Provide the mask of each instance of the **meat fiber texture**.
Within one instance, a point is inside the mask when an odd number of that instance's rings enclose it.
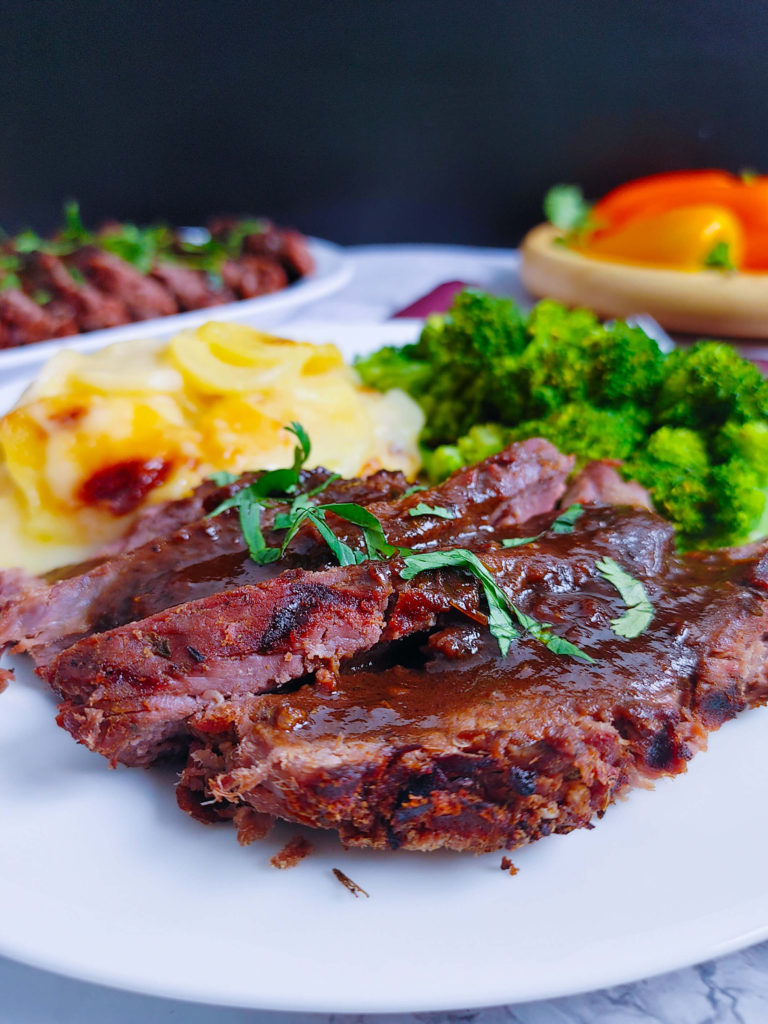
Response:
[[[273,817],[336,830],[347,845],[428,850],[444,847],[475,852],[519,845],[548,834],[588,826],[627,787],[681,771],[711,730],[744,708],[766,701],[767,548],[681,557],[675,554],[672,527],[648,510],[595,504],[584,511],[569,534],[550,530],[572,463],[544,441],[527,441],[458,474],[431,491],[367,501],[393,544],[422,551],[469,547],[484,562],[511,601],[592,656],[592,663],[554,653],[527,633],[514,640],[505,658],[488,632],[485,599],[475,578],[454,569],[429,570],[406,582],[400,558],[336,566],[312,528],[298,535],[287,564],[270,567],[274,576],[243,584],[240,574],[248,561],[232,523],[229,555],[241,566],[218,575],[215,590],[103,631],[89,621],[89,634],[42,662],[40,671],[61,697],[59,720],[78,740],[117,763],[148,764],[173,752],[187,758],[178,793],[179,805],[202,820],[233,818],[244,841],[261,833]],[[618,637],[610,625],[626,608],[595,563],[609,555],[645,587],[655,611],[649,628],[634,640]],[[169,558],[159,589],[178,598],[181,579],[195,586],[217,559],[222,537],[197,538],[201,558]],[[6,611],[3,639],[33,648],[35,636],[18,633],[18,593]],[[418,503],[450,509],[453,519],[409,515]],[[349,545],[361,545],[354,526],[327,518]],[[519,547],[502,547],[505,537],[537,537]],[[55,618],[46,624],[46,644],[54,643]],[[147,546],[166,550],[167,537],[155,537]],[[104,563],[118,565],[141,546]],[[603,474],[591,473],[590,489]]]

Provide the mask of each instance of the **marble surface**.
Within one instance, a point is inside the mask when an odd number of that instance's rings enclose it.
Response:
[[[768,1020],[768,942],[718,960],[637,983],[566,998],[504,1007],[408,1015],[312,1015],[215,1008],[124,993],[60,977],[0,958],[0,1024],[251,1024],[470,1024],[632,1024],[643,1021],[665,1024],[762,1024]],[[356,270],[348,288],[302,311],[301,315],[285,321],[294,333],[300,331],[301,319],[383,320],[444,281],[462,280],[518,296],[515,254],[505,251],[447,247],[405,246],[351,248]]]

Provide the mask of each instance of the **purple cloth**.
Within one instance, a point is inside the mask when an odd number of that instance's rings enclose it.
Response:
[[[428,293],[403,309],[393,314],[392,318],[424,318],[433,313],[441,313],[447,311],[450,307],[456,294],[469,285],[465,282],[459,281],[449,281],[438,286]]]

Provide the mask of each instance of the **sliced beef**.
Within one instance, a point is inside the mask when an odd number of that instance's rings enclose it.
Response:
[[[337,831],[346,845],[431,850],[441,847],[478,852],[518,846],[549,834],[587,826],[630,786],[684,770],[690,757],[706,744],[706,733],[739,711],[768,700],[768,604],[765,591],[766,556],[744,562],[725,553],[705,561],[677,557],[668,527],[648,512],[594,510],[584,514],[573,535],[551,535],[534,545],[516,550],[517,569],[502,582],[527,612],[545,620],[596,658],[593,664],[557,655],[530,639],[515,641],[504,659],[486,631],[467,647],[444,647],[445,634],[466,634],[469,628],[457,619],[437,622],[443,643],[391,648],[389,665],[341,668],[330,685],[321,678],[290,693],[261,695],[210,706],[190,721],[197,734],[178,792],[180,805],[198,817],[213,819],[215,799],[224,816],[246,821],[245,810]],[[634,639],[617,638],[608,625],[623,610],[615,592],[594,570],[594,559],[607,551],[644,582],[655,607],[650,629]],[[500,580],[498,557],[485,554]]]
[[[19,591],[19,597],[0,604],[0,647],[15,640],[17,652],[30,652],[40,666],[90,632],[107,630],[167,608],[241,583],[254,583],[271,578],[286,568],[303,560],[300,556],[261,567],[251,560],[234,510],[213,519],[203,518],[224,500],[260,475],[246,473],[234,483],[223,487],[207,481],[188,499],[172,503],[159,514],[170,533],[152,536],[147,542],[107,559],[51,573],[47,587],[39,580],[36,587]],[[374,498],[399,494],[408,486],[402,474],[382,472],[364,480],[339,480],[330,482],[323,495],[332,501],[370,502]],[[323,469],[303,472],[299,486],[307,492],[329,481],[330,474]],[[264,511],[263,526],[269,542],[277,547],[283,538],[269,532],[276,513],[288,509],[284,502]],[[322,561],[327,561],[327,547],[321,545]]]
[[[64,700],[59,720],[81,741],[115,761],[146,763],[165,752],[168,738],[184,737],[188,718],[211,702],[265,691],[321,669],[333,674],[339,662],[434,629],[442,617],[458,614],[476,623],[486,621],[481,593],[475,578],[450,569],[426,573],[407,583],[400,575],[402,562],[397,559],[386,562],[367,562],[357,566],[337,566],[320,572],[288,571],[262,584],[233,588],[76,643],[40,671]],[[565,549],[548,535],[534,544],[508,550],[491,543],[477,549],[501,586],[525,606],[534,600],[541,579],[558,593],[597,586],[598,593],[616,594],[597,572],[594,559],[620,545],[625,563],[642,576],[656,565],[672,534],[671,526],[658,520],[649,531],[629,515],[617,519],[610,509],[582,516],[581,542]],[[359,592],[361,605],[369,609],[372,586],[379,601],[368,628],[362,628],[353,595]],[[146,738],[160,734],[164,744],[152,746]],[[333,592],[344,594],[341,609],[337,612]],[[318,630],[326,645],[317,647]]]
[[[221,273],[224,284],[240,299],[247,299],[279,291],[288,285],[288,277],[281,265],[273,260],[260,256],[246,255],[234,260],[228,260],[223,265]]]
[[[175,299],[181,312],[216,306],[232,300],[235,295],[223,288],[213,289],[205,272],[163,262],[154,267],[151,274]]]
[[[578,474],[570,484],[563,498],[563,505],[567,506],[573,503],[624,505],[649,509],[653,508],[651,497],[647,490],[637,482],[625,480],[618,471],[621,463],[615,460],[598,460],[590,463]]]
[[[156,514],[164,525],[188,522],[159,539],[160,535],[81,573],[70,569],[66,579],[54,579],[45,600],[22,601],[0,613],[0,647],[15,641],[18,650],[31,652],[40,665],[81,637],[150,615],[160,610],[238,585],[262,581],[293,565],[320,568],[332,561],[329,550],[311,526],[301,529],[282,562],[259,567],[250,558],[234,510],[213,521],[200,518],[253,477],[247,475],[225,489],[203,485],[193,497]],[[400,498],[406,483],[400,474],[380,473],[360,481],[335,481],[316,501],[364,503],[380,518],[391,544],[425,550],[438,546],[465,546],[493,536],[495,531],[551,509],[562,493],[573,461],[561,455],[547,441],[531,440],[515,445],[473,467],[459,471],[440,486]],[[365,550],[360,530],[329,513],[327,520],[339,537],[358,550]],[[421,501],[447,509],[455,518],[409,515]],[[328,476],[324,470],[305,474],[303,486],[310,491]],[[263,525],[268,531],[278,509],[264,510]],[[267,535],[269,546],[279,546],[283,537]]]
[[[172,294],[156,280],[149,276],[142,274],[129,264],[115,255],[92,246],[87,246],[73,254],[68,260],[79,269],[98,290],[119,300],[127,308],[131,320],[138,321],[175,314],[180,310]]]
[[[297,231],[290,229],[279,229],[269,223],[262,232],[256,232],[246,236],[243,242],[243,252],[264,256],[278,261],[285,270],[290,282],[314,272],[314,261],[309,251],[306,238]]]
[[[131,319],[125,304],[120,298],[102,292],[84,280],[76,281],[60,257],[50,253],[33,252],[25,255],[22,276],[27,290],[40,290],[48,292],[53,296],[51,307],[61,319],[76,324],[76,331],[88,331],[106,328],[126,323]]]
[[[8,348],[50,339],[56,336],[57,318],[48,313],[44,308],[19,289],[10,288],[0,291],[0,323],[2,330],[0,337],[0,347]]]

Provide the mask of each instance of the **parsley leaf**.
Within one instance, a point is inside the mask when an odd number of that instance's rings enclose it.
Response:
[[[729,270],[736,270],[729,244],[721,240],[716,243],[705,257],[703,262],[705,267],[714,269]]]
[[[554,520],[550,528],[554,533],[558,534],[573,533],[574,525],[583,512],[583,506],[577,502],[571,505]]]
[[[543,205],[544,213],[548,221],[558,228],[567,233],[579,233],[588,230],[591,226],[591,206],[584,198],[581,188],[575,185],[559,184],[549,189],[545,196]]]
[[[476,577],[482,586],[489,610],[488,624],[490,632],[497,642],[502,656],[507,655],[511,641],[520,635],[512,620],[512,614],[527,632],[555,654],[563,654],[592,663],[594,659],[567,640],[553,633],[550,624],[540,622],[517,608],[498,585],[489,569],[473,552],[465,549],[454,549],[446,551],[412,554],[405,557],[405,568],[401,572],[401,578],[410,579],[422,571],[447,567],[454,567],[468,571]]]
[[[654,610],[643,584],[635,579],[611,558],[607,556],[595,563],[599,574],[616,588],[627,606],[627,611],[620,617],[611,621],[611,628],[616,635],[625,638],[633,638],[644,632],[653,618]]]
[[[232,508],[238,508],[241,529],[252,559],[258,564],[267,564],[279,558],[285,550],[287,540],[280,549],[267,546],[261,527],[261,513],[265,505],[265,500],[272,496],[288,496],[294,492],[299,482],[299,475],[311,451],[311,444],[304,428],[298,422],[292,422],[286,429],[297,437],[299,444],[294,450],[293,467],[264,472],[259,478],[219,504],[206,518],[212,518]],[[302,494],[294,501],[288,514],[283,513],[276,516],[275,529],[285,529],[298,518],[300,526],[300,513],[305,510],[305,504],[299,504],[302,498],[306,504],[308,496]],[[226,486],[238,478],[234,475],[226,472],[218,472],[210,477],[220,486]],[[318,493],[334,478],[333,476],[312,493]]]
[[[425,484],[415,484],[408,487],[403,493],[402,497],[407,497],[411,495],[428,489],[428,486]]]
[[[408,514],[412,517],[431,515],[440,518],[450,520],[455,518],[455,513],[449,509],[441,506],[430,506],[423,502],[421,502],[409,510]]]
[[[303,466],[309,458],[311,451],[311,443],[306,431],[300,423],[292,421],[285,429],[296,437],[299,442],[299,446],[295,447],[293,468],[297,473]]]
[[[554,533],[559,534],[564,534],[573,532],[575,522],[583,512],[583,508],[579,503],[575,503],[570,506],[554,520],[549,529]],[[505,548],[514,548],[537,540],[544,536],[547,531],[543,531],[537,535],[530,537],[504,539],[501,545]]]

